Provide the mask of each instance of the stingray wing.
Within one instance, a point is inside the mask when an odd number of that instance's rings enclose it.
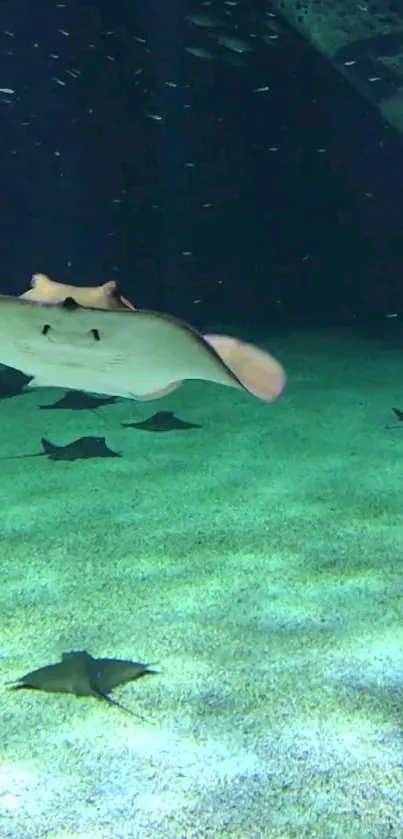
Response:
[[[120,685],[125,684],[147,674],[155,673],[155,671],[150,670],[147,664],[127,660],[109,659],[101,659],[93,659],[92,672],[92,683],[97,686],[97,689],[104,694],[107,694]]]
[[[23,689],[42,690],[48,692],[72,692],[66,677],[65,669],[62,662],[57,664],[45,666],[30,672],[19,679],[13,689]]]

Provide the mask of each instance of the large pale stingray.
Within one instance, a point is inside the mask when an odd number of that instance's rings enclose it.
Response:
[[[95,288],[77,288],[54,283],[43,275],[34,275],[33,288],[21,297],[0,296],[0,363],[14,368],[32,377],[29,387],[51,386],[136,399],[152,399],[164,396],[186,379],[201,379],[245,390],[265,401],[271,401],[283,391],[285,376],[282,367],[269,353],[227,336],[204,336],[187,324],[167,315],[152,311],[137,310],[119,294],[116,284],[111,283]]]

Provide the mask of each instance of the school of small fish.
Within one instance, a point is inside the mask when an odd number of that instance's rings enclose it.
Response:
[[[69,149],[67,137],[59,130],[58,113],[63,120],[70,111],[73,115],[72,123],[81,122],[76,131],[89,131],[97,119],[97,103],[91,100],[93,80],[121,73],[122,31],[111,29],[98,30],[102,15],[93,16],[95,23],[88,27],[88,42],[81,45],[82,61],[77,59],[77,31],[70,31],[69,23],[71,10],[67,2],[55,2],[51,24],[43,35],[34,17],[28,28],[17,19],[14,27],[0,30],[0,108],[7,130],[3,140],[3,154],[10,157],[18,178],[25,167],[32,167],[32,160],[38,155],[38,173],[42,166],[68,191],[71,178],[68,161],[71,156],[75,129],[73,124]],[[269,94],[275,83],[275,70],[271,65],[270,56],[276,53],[282,38],[286,37],[283,26],[276,14],[268,8],[258,13],[248,0],[203,0],[194,4],[188,3],[178,39],[180,65],[173,77],[167,76],[163,81],[168,97],[176,97],[184,111],[191,114],[193,106],[192,80],[214,64],[218,72],[234,73],[234,91],[243,71],[253,60],[257,64],[251,76],[257,82],[250,86],[250,95],[262,98]],[[130,55],[131,67],[126,64],[124,72],[131,76],[133,86],[144,103],[143,115],[159,132],[166,122],[166,114],[156,104],[152,89],[155,81],[150,33],[143,21],[135,28],[133,22],[124,48]],[[127,190],[123,187],[112,198],[111,215],[123,211],[128,197]],[[200,208],[207,213],[216,205],[217,195],[205,189],[200,199]],[[185,159],[182,164],[188,177],[201,165],[200,159]],[[193,259],[193,248],[184,244],[180,257],[188,261]],[[267,142],[267,153],[272,154],[280,150],[277,142]],[[150,209],[160,210],[151,193]],[[110,264],[115,277],[120,270],[119,264]],[[77,118],[77,96],[81,102],[81,112]],[[65,261],[68,270],[74,270],[74,263]],[[112,228],[107,236],[114,237],[116,232]]]
[[[46,123],[50,103],[54,110],[57,127],[57,113],[66,113],[78,96],[83,103],[79,119],[84,125],[97,122],[97,102],[91,100],[92,79],[111,73],[130,73],[133,85],[144,103],[143,117],[156,127],[150,131],[159,132],[166,122],[166,115],[149,92],[153,85],[152,54],[153,48],[147,26],[132,27],[125,37],[130,43],[131,67],[121,70],[122,32],[112,29],[89,34],[88,43],[82,43],[83,62],[77,61],[77,50],[70,45],[78,37],[68,29],[69,11],[68,2],[55,2],[58,24],[42,38],[33,18],[32,25],[33,36],[27,46],[26,33],[22,49],[19,25],[0,31],[0,106],[3,122],[8,127],[3,137],[3,153],[11,158],[23,158],[29,144],[34,154],[52,156],[52,175],[67,191],[69,182],[67,141]],[[260,112],[273,113],[271,97],[281,83],[278,71],[279,55],[294,43],[295,34],[290,24],[268,3],[259,4],[244,0],[198,0],[185,4],[186,12],[178,41],[179,63],[176,73],[163,79],[163,85],[169,96],[176,96],[186,114],[192,114],[193,102],[192,78],[206,74],[207,84],[214,85],[211,74],[233,74],[235,97],[239,79],[246,79]],[[27,50],[31,51],[32,74],[43,73],[43,104],[31,96],[29,69],[24,72],[27,56]],[[288,128],[273,121],[273,128],[267,132],[266,155],[281,153],[281,137]],[[211,213],[217,200],[217,190],[204,187],[200,192],[200,207],[204,213]],[[128,196],[126,188],[119,188],[111,200],[113,212],[123,211]],[[189,178],[203,166],[203,160],[184,158],[181,165]],[[192,245],[184,243],[180,258],[187,262],[194,257]],[[324,156],[327,150],[319,140],[312,153]],[[151,195],[149,206],[153,210],[161,210]],[[116,276],[121,267],[112,263],[110,267]],[[291,78],[296,71],[290,67],[286,70]],[[217,113],[217,123],[226,118]],[[114,237],[116,232],[112,228],[107,236]],[[351,59],[344,61],[346,65],[353,63]]]

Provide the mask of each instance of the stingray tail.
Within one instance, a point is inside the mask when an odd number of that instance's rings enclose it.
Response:
[[[134,712],[121,704],[116,700],[113,699],[109,696],[102,693],[98,693],[99,697],[106,701],[110,704],[118,708],[124,712],[140,720],[151,724],[151,721],[144,717]]]
[[[1,457],[0,460],[4,460],[23,459],[37,457],[41,457],[45,456],[46,452],[43,452],[39,453],[23,455],[20,455]]]

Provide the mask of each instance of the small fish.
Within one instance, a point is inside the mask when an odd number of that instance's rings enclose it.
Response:
[[[270,19],[265,19],[263,20],[263,24],[269,28],[272,32],[279,33],[283,33],[284,31],[279,25],[275,19],[273,18],[268,18]]]
[[[193,47],[185,47],[185,51],[194,56],[203,59],[214,59],[215,57],[214,55],[203,48]]]
[[[224,25],[220,20],[210,15],[206,14],[201,14],[198,13],[194,14],[189,14],[185,16],[185,20],[186,20],[193,24],[202,28],[215,28],[220,27]]]
[[[161,115],[153,113],[147,112],[146,111],[146,115],[151,119],[158,122],[162,122],[163,121],[163,117]]]
[[[237,38],[232,37],[224,35],[215,36],[217,42],[223,46],[235,52],[241,54],[247,52],[252,51],[252,47],[248,43]]]
[[[272,47],[278,47],[278,42],[279,36],[277,35],[262,35],[261,37],[264,42],[268,45]]]

